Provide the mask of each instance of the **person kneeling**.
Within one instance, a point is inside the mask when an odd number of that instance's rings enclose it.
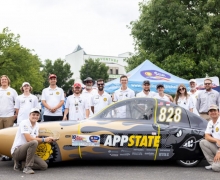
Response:
[[[210,165],[204,167],[208,170],[212,170],[218,172],[220,171],[220,129],[220,123],[219,110],[218,106],[214,105],[211,105],[208,110],[208,113],[211,119],[208,123],[205,133],[205,139],[201,140],[200,142],[200,146],[206,159]]]
[[[25,120],[24,120],[20,123],[15,137],[14,142],[11,149],[11,153],[14,160],[14,170],[22,170],[22,166],[24,166],[23,171],[24,173],[29,174],[34,174],[34,173],[33,169],[46,170],[48,166],[46,162],[37,155],[35,154],[38,144],[42,142],[49,142],[49,143],[53,141],[53,137],[40,138],[38,137],[39,131],[39,125],[37,121],[39,120],[40,114],[40,110],[37,108],[32,108],[29,115],[29,119]]]

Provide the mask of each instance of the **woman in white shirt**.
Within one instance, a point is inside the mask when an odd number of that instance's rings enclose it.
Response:
[[[186,88],[184,84],[180,84],[177,89],[177,91],[174,99],[174,103],[192,112],[193,112],[194,105],[193,102],[192,97],[189,97],[191,96],[187,94],[187,92]]]

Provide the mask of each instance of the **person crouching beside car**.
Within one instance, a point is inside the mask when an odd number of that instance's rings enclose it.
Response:
[[[38,108],[32,108],[29,115],[29,119],[25,120],[22,121],[19,125],[14,141],[13,145],[11,149],[11,153],[14,160],[14,170],[18,171],[22,169],[22,165],[24,165],[23,172],[27,174],[34,174],[33,168],[34,169],[46,170],[48,166],[46,162],[37,155],[35,154],[38,144],[42,142],[46,142],[49,143],[53,141],[53,137],[40,138],[38,137],[39,131],[39,125],[37,121],[38,121],[40,116],[40,112]]]
[[[219,109],[217,105],[211,105],[208,110],[208,113],[211,119],[208,123],[205,133],[205,139],[201,140],[200,142],[200,146],[206,159],[210,165],[204,167],[208,170],[211,170],[219,172],[220,170],[220,124]]]

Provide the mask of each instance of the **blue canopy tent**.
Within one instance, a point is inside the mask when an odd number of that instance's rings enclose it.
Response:
[[[169,94],[175,94],[178,86],[180,84],[184,84],[189,90],[189,84],[188,80],[183,79],[173,75],[173,74],[167,72],[152,63],[148,60],[144,61],[144,62],[134,69],[126,74],[128,77],[128,87],[133,90],[137,93],[141,91],[142,91],[142,84],[144,80],[149,80],[151,84],[151,90],[156,92],[156,88],[157,84],[163,84],[165,88],[165,92]],[[105,91],[111,94],[116,90],[120,88],[120,78],[119,78],[105,84]]]

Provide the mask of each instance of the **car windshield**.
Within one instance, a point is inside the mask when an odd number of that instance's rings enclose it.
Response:
[[[154,104],[154,100],[149,98],[135,98],[131,99],[123,101],[116,103],[109,107],[105,110],[93,117],[92,119],[123,119],[150,120],[153,118]]]

